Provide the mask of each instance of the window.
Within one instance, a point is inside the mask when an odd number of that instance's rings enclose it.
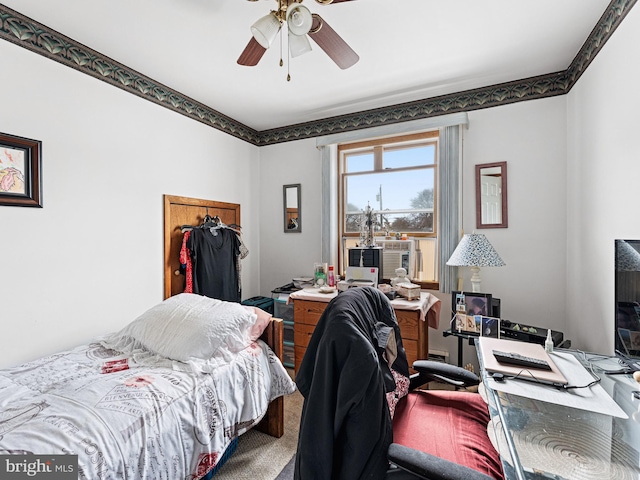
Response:
[[[388,280],[394,276],[399,260],[403,266],[409,263],[408,272],[412,279],[431,289],[437,281],[437,253],[438,131],[341,145],[338,149],[339,161],[340,254],[343,271],[347,268],[348,249],[359,245],[363,213],[368,205],[374,212],[374,234],[376,245],[382,247],[383,277]]]

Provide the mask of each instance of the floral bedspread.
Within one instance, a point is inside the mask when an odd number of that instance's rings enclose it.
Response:
[[[13,368],[0,371],[0,454],[78,454],[78,478],[83,479],[151,479],[156,480],[199,479],[214,467],[232,440],[258,423],[264,415],[271,400],[294,391],[295,385],[280,362],[266,344],[260,340],[231,358],[220,359],[219,364],[209,373],[197,372],[166,359],[143,355],[144,362],[94,342]]]

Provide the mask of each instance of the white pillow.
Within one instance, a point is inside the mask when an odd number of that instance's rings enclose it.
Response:
[[[142,344],[145,348],[170,359],[186,362],[194,358],[207,360],[212,357],[221,348],[225,348],[232,352],[238,352],[251,344],[250,328],[256,323],[257,315],[239,303],[227,302],[194,294],[182,293],[167,299],[146,311],[117,334],[121,337],[130,337]]]

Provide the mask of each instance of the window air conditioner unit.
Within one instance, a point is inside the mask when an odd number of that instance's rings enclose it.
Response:
[[[382,277],[388,279],[392,279],[396,277],[395,270],[398,268],[404,268],[407,272],[409,278],[415,278],[415,240],[389,240],[376,238],[375,243],[383,248],[382,255]]]
[[[397,276],[395,272],[397,268],[404,268],[408,273],[410,269],[410,251],[387,251],[383,250],[383,262],[382,260],[383,277],[390,279],[394,278]]]

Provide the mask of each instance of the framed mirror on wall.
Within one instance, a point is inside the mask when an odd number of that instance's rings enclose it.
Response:
[[[296,233],[301,232],[301,184],[291,184],[289,185],[284,185],[283,188],[284,216],[284,233]]]
[[[476,189],[476,229],[489,228],[508,228],[508,220],[507,183],[507,162],[496,162],[476,165],[475,171]]]

